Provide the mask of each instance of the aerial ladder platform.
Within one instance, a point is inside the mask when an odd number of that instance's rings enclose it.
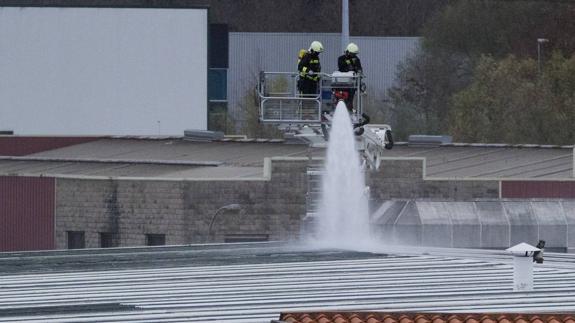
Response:
[[[355,93],[351,110],[348,108],[358,143],[358,148],[367,168],[378,169],[386,149],[393,149],[393,139],[391,127],[386,124],[370,124],[370,117],[364,113],[364,104],[365,88],[364,77],[351,72],[335,72],[331,74],[319,73],[318,93],[309,95],[299,93],[297,86],[299,79],[299,73],[283,72],[260,72],[257,90],[259,101],[259,119],[261,123],[274,124],[284,131],[291,133],[307,142],[312,147],[325,147],[329,138],[329,130],[333,113],[337,104],[341,100],[348,100],[350,93]]]

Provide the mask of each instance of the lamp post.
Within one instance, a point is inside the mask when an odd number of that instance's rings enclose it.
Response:
[[[208,231],[206,239],[206,242],[210,240],[212,233],[212,228],[217,216],[222,213],[226,211],[241,211],[243,210],[240,204],[230,204],[221,207],[214,212],[211,219],[209,224]]]
[[[542,44],[547,43],[549,40],[545,38],[538,38],[537,41],[537,47],[538,65],[538,73],[541,74],[541,50]]]
[[[341,38],[342,44],[342,49],[344,52],[346,47],[349,43],[349,1],[347,0],[342,0],[342,40]]]

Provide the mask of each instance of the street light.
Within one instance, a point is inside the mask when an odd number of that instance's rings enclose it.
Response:
[[[215,211],[211,219],[208,230],[206,241],[207,242],[210,238],[212,234],[212,228],[216,218],[219,214],[224,212],[225,211],[243,211],[243,209],[241,205],[237,204],[230,204],[221,207]]]
[[[537,41],[537,46],[538,64],[538,73],[541,74],[541,48],[542,44],[547,43],[549,40],[545,38],[538,38]]]
[[[349,43],[349,1],[347,0],[342,0],[342,40],[341,38],[342,44],[342,50],[344,50],[345,52],[346,47]]]

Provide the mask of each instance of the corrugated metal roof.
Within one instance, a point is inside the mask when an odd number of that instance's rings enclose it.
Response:
[[[30,155],[31,157],[73,158],[96,159],[132,160],[160,160],[206,162],[221,162],[226,166],[262,166],[264,157],[281,156],[306,156],[309,148],[305,145],[293,145],[278,143],[236,142],[196,142],[179,139],[161,140],[129,139],[104,139],[99,141],[78,145]]]
[[[9,135],[11,136],[0,136],[0,155],[21,156],[34,153],[58,148],[90,141],[98,140],[100,137],[57,137],[51,136],[47,137],[39,136],[31,137],[15,136]]]
[[[227,178],[262,177],[264,158],[272,157],[322,157],[325,151],[321,148],[310,149],[307,145],[300,144],[245,142],[196,142],[175,138],[161,140],[155,139],[114,139],[110,138],[52,150],[16,158],[0,158],[0,174],[58,175],[56,174],[144,177],[191,178]],[[391,150],[385,150],[385,157],[422,157],[426,159],[426,176],[432,178],[519,178],[564,179],[573,177],[573,147],[561,147],[494,145],[465,145],[459,144],[436,146],[411,146],[399,143]]]
[[[538,146],[530,148],[515,147],[503,145],[499,147],[488,146],[465,146],[446,145],[440,146],[424,147],[398,146],[386,152],[387,157],[426,157],[426,175],[430,177],[445,177],[514,178],[566,178],[573,177],[573,148],[542,148]]]
[[[55,176],[66,175],[120,177],[165,178],[215,178],[263,178],[263,167],[232,167],[222,166],[220,167],[164,165],[152,165],[133,163],[104,163],[84,162],[80,161],[76,162],[67,162],[33,161],[29,162],[0,160],[0,174],[14,174],[32,176]]]
[[[310,248],[303,245],[273,244],[229,245],[176,247],[63,252],[0,255],[0,271],[4,273],[0,285],[0,322],[235,322],[266,323],[278,318],[281,312],[363,311],[470,312],[523,312],[575,312],[575,256],[566,254],[545,254],[545,262],[534,266],[534,292],[513,292],[512,257],[502,251],[453,249],[389,247],[362,252]],[[21,275],[7,270],[19,266]],[[90,271],[89,263],[94,263],[98,271]]]
[[[321,41],[324,47],[324,51],[320,56],[323,73],[331,73],[337,70],[337,58],[343,53],[341,47],[341,35],[332,33],[243,33],[231,32],[229,36],[228,105],[228,110],[235,120],[241,121],[244,117],[241,113],[240,106],[244,97],[254,91],[260,71],[277,72],[297,72],[297,54],[300,49],[307,49],[312,41],[317,40]],[[360,54],[370,97],[379,99],[385,97],[385,91],[393,84],[398,65],[418,47],[419,37],[350,37],[350,41],[357,43],[360,49]]]
[[[0,176],[0,250],[4,251],[21,250],[34,250],[54,247],[55,243],[54,225],[55,211],[55,180],[51,178],[12,176]]]

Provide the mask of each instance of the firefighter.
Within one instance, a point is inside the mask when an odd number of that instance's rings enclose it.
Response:
[[[299,76],[298,89],[302,95],[311,95],[316,96],[318,93],[319,73],[321,72],[321,67],[319,58],[319,54],[323,51],[323,45],[318,41],[313,41],[308,50],[299,61],[298,68]]]
[[[346,48],[345,53],[338,58],[338,70],[341,72],[355,72],[356,76],[360,76],[363,72],[360,59],[357,55],[359,52],[358,46],[354,43],[349,43]],[[356,89],[349,89],[348,97],[345,101],[346,105],[350,111],[353,110],[353,100],[355,95]]]
[[[338,70],[341,72],[349,72],[351,71],[361,75],[362,69],[361,62],[358,56],[359,50],[358,46],[354,43],[350,43],[346,48],[345,53],[338,58]]]

